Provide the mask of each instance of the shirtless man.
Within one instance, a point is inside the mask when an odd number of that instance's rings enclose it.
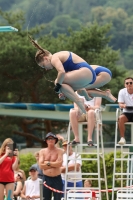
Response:
[[[44,176],[44,180],[48,186],[49,186],[60,191],[64,190],[63,189],[63,186],[61,177],[61,173],[60,168],[62,165],[63,159],[63,155],[64,151],[61,149],[56,147],[55,145],[58,141],[58,138],[51,132],[47,134],[44,141],[47,145],[48,147],[41,150],[40,149],[39,156],[39,165],[41,170],[42,168]],[[43,196],[45,200],[51,200],[52,196],[52,191],[46,187],[44,185],[43,192]],[[62,196],[62,194],[61,193],[53,192],[54,200],[61,200]]]

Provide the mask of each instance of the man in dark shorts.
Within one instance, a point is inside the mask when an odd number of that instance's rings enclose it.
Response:
[[[133,122],[133,78],[131,77],[127,77],[124,82],[125,86],[125,88],[121,89],[119,92],[118,98],[118,102],[120,107],[121,108],[123,109],[123,113],[119,116],[118,123],[119,128],[120,136],[121,137],[119,142],[118,143],[118,144],[123,145],[126,143],[125,136],[125,123],[128,122]]]
[[[61,176],[61,172],[60,167],[62,166],[63,158],[63,153],[64,153],[63,149],[57,147],[54,145],[58,142],[58,138],[51,132],[46,135],[45,140],[44,140],[48,147],[41,150],[40,149],[39,156],[39,165],[41,170],[42,168],[44,176],[44,180],[42,181],[45,181],[47,185],[57,190],[62,191],[63,189],[63,185]],[[52,196],[52,190],[44,186],[43,189],[43,194],[44,200],[51,200]],[[53,192],[54,200],[61,200],[62,196],[62,194],[57,192]]]

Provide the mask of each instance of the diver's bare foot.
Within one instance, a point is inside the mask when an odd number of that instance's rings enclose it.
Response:
[[[88,94],[89,99],[86,101],[89,101],[93,99],[93,97],[92,96]]]
[[[105,97],[108,101],[113,102],[115,102],[117,99],[111,94],[111,90],[109,89],[108,89],[104,92],[106,93],[106,97]]]

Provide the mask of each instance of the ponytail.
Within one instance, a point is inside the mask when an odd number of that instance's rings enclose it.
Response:
[[[35,40],[34,41],[30,35],[28,35],[29,38],[33,46],[39,50],[36,52],[35,59],[37,63],[41,62],[43,57],[45,56],[49,56],[51,53],[47,50],[44,49],[38,44],[37,43]]]

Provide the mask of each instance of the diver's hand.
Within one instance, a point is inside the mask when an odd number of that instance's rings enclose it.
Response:
[[[60,93],[60,91],[61,85],[58,83],[57,82],[54,88],[54,90],[56,93]]]

